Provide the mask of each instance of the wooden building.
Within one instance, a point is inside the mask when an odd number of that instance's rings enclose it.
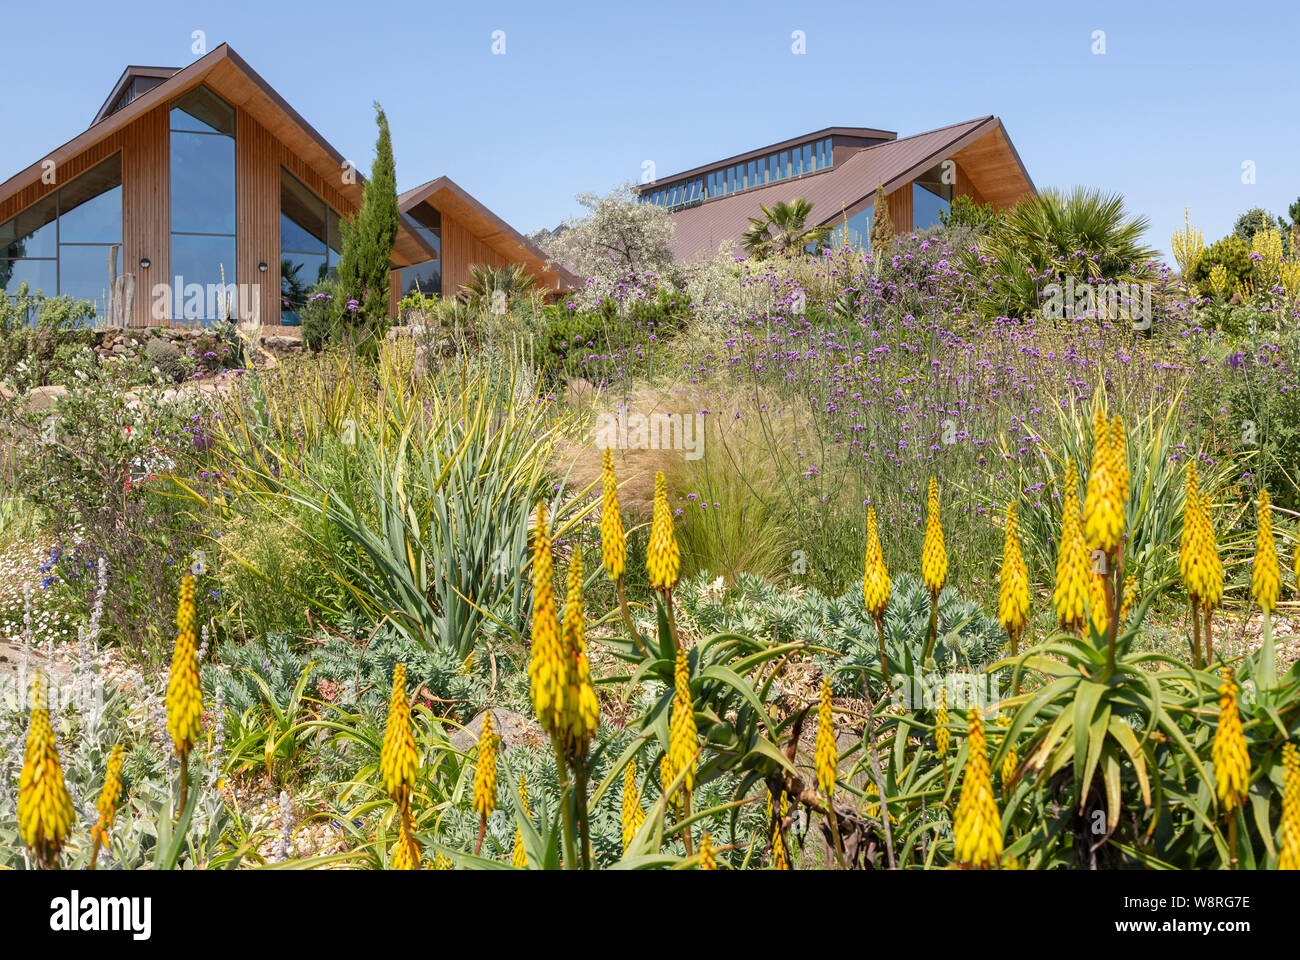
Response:
[[[339,221],[356,213],[362,197],[364,177],[225,43],[185,68],[127,67],[87,130],[0,185],[0,291],[14,292],[22,282],[49,295],[65,294],[95,302],[100,317],[140,326],[212,322],[228,302],[242,318],[257,316],[266,327],[295,323],[305,292],[335,267],[340,250]],[[536,248],[452,182],[443,177],[405,194],[402,221],[392,254],[391,293],[397,294],[404,272],[439,276],[436,292],[454,296],[472,264],[521,264],[545,289],[568,289],[574,278],[550,268]]]

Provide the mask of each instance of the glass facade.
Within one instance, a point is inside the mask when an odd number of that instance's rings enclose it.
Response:
[[[400,275],[401,283],[401,296],[406,297],[418,291],[425,296],[441,296],[441,213],[426,202],[417,206],[404,217],[408,225],[430,246],[438,253],[438,258],[403,268]]]
[[[238,297],[229,294],[238,280],[236,273],[235,110],[202,85],[176,101],[170,112],[171,269],[173,284],[173,318],[208,323],[221,318],[228,305],[232,317],[237,315]]]
[[[646,190],[639,197],[640,202],[672,207],[754,188],[795,176],[799,176],[829,168],[834,160],[832,138],[828,138],[772,153],[762,158],[742,162],[718,169],[700,177]]]
[[[913,230],[921,231],[941,224],[940,213],[947,214],[950,210],[953,197],[953,184],[943,182],[943,170],[941,165],[933,168],[915,180],[912,185],[913,197]]]
[[[855,250],[870,251],[870,235],[874,209],[874,205],[849,217],[846,223],[842,217],[836,224],[828,241],[829,245],[834,249],[840,249],[846,245]]]
[[[108,294],[108,263],[111,246],[122,243],[122,160],[119,152],[56,190],[0,226],[0,291],[11,294],[25,281],[32,292],[40,291],[48,296],[65,295],[93,302],[100,317],[106,314]],[[118,273],[126,268],[119,255]]]
[[[280,266],[281,288],[281,324],[298,325],[301,321],[299,313],[307,301],[313,287],[335,271],[341,251],[341,234],[338,214],[305,185],[285,169],[281,168]]]

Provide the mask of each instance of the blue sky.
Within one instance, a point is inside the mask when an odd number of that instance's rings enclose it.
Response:
[[[1037,186],[1085,184],[1123,193],[1131,210],[1150,217],[1149,243],[1164,251],[1187,206],[1209,243],[1228,232],[1237,214],[1256,205],[1281,214],[1300,194],[1300,70],[1292,48],[1300,29],[1300,4],[1183,2],[899,3],[545,3],[304,3],[133,1],[125,7],[99,3],[7,4],[0,55],[10,77],[0,158],[2,180],[84,130],[126,63],[181,66],[194,60],[192,31],[204,30],[208,49],[227,41],[342,153],[367,171],[374,150],[373,99],[383,103],[392,124],[400,190],[445,173],[523,232],[550,225],[580,211],[572,195],[638,177],[643,160],[654,160],[659,176],[829,125],[862,125],[913,133],[991,113],[1000,115]],[[496,30],[505,31],[505,55],[491,52]],[[796,29],[806,36],[806,54],[791,52]],[[1092,53],[1096,30],[1105,31],[1105,54]],[[1241,182],[1246,161],[1254,163],[1255,184]]]

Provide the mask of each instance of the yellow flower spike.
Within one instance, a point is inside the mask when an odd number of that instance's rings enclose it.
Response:
[[[1256,550],[1251,579],[1251,595],[1259,604],[1263,612],[1270,613],[1275,609],[1280,590],[1279,566],[1273,532],[1269,497],[1266,489],[1261,489],[1259,499]]]
[[[1300,870],[1300,754],[1293,743],[1286,743],[1283,747],[1284,784],[1277,870]]]
[[[678,648],[675,669],[675,693],[670,720],[670,767],[674,779],[685,769],[686,775],[681,786],[688,792],[694,789],[696,761],[699,751],[697,729],[689,684],[689,672],[686,651]]]
[[[419,762],[406,692],[406,665],[398,663],[394,668],[393,684],[381,752],[380,766],[386,792],[399,808],[406,809],[415,784]]]
[[[417,842],[414,837],[409,812],[404,808],[399,811],[399,835],[393,846],[390,858],[390,869],[397,870],[419,870],[421,865],[421,853]]]
[[[1089,550],[1101,550],[1109,556],[1113,555],[1119,544],[1123,531],[1124,511],[1120,496],[1119,482],[1114,473],[1116,460],[1111,451],[1111,432],[1104,409],[1100,405],[1096,408],[1093,430],[1094,446],[1083,506],[1084,532]]]
[[[166,694],[167,729],[178,757],[185,758],[199,736],[203,710],[202,695],[199,680],[195,627],[195,589],[193,577],[187,573],[181,581],[177,618],[178,630]]]
[[[434,860],[434,870],[452,870],[452,863],[449,857],[445,854],[441,852],[436,852]]]
[[[1094,573],[1090,575],[1089,614],[1091,623],[1099,636],[1105,636],[1109,625],[1106,608],[1105,585],[1105,577],[1098,573]]]
[[[522,829],[516,824],[514,845],[512,853],[512,865],[517,868],[525,868],[528,864],[527,853],[523,842]],[[531,820],[531,814],[526,777],[521,774],[519,785],[520,797],[524,815]]]
[[[602,476],[603,494],[600,524],[602,555],[602,564],[612,582],[619,580],[625,571],[627,551],[626,537],[621,518],[611,450],[607,448],[604,452]]]
[[[1111,474],[1115,479],[1120,512],[1120,517],[1122,524],[1126,518],[1126,508],[1130,492],[1131,475],[1128,460],[1126,434],[1122,417],[1117,416],[1112,419],[1110,426],[1109,451],[1111,458]]]
[[[1060,624],[1066,628],[1081,627],[1085,621],[1088,600],[1091,594],[1091,565],[1080,515],[1074,462],[1071,458],[1066,465],[1066,488],[1064,496],[1062,526],[1057,558],[1056,581],[1053,600]]]
[[[556,612],[553,582],[553,563],[546,505],[542,501],[537,508],[537,519],[532,546],[533,584],[533,619],[531,629],[531,651],[529,668],[530,690],[538,721],[544,730],[553,737],[563,737],[563,698],[565,675],[559,623]]]
[[[947,574],[947,558],[939,513],[938,486],[936,479],[933,475],[930,479],[927,506],[926,529],[922,553],[922,569],[923,581],[932,594],[937,594],[942,590]]]
[[[1125,623],[1135,606],[1138,598],[1136,575],[1130,574],[1126,576],[1119,619],[1121,626]]]
[[[629,761],[625,768],[622,799],[622,833],[623,849],[625,853],[644,822],[646,814],[639,795],[634,761]]]
[[[489,817],[497,807],[497,756],[498,738],[495,732],[491,710],[484,715],[479,742],[479,749],[473,788],[472,808],[483,817]]]
[[[582,563],[580,550],[575,546],[570,563],[561,639],[561,648],[563,663],[563,687],[560,707],[562,738],[567,747],[576,756],[583,755],[596,731],[599,717],[599,707],[590,675],[590,667],[586,649],[582,591]]]
[[[46,867],[56,867],[58,855],[70,833],[75,815],[72,800],[65,784],[56,741],[45,700],[45,678],[38,673],[31,687],[32,705],[23,766],[20,775],[18,806],[19,833],[38,863]]]
[[[867,528],[867,544],[864,569],[864,600],[867,611],[875,618],[883,616],[891,594],[891,583],[885,563],[879,537],[876,513],[874,507],[868,509]]]
[[[1189,596],[1195,600],[1200,597],[1203,584],[1200,513],[1202,502],[1199,493],[1195,461],[1189,459],[1186,476],[1184,519],[1179,552],[1179,570]]]
[[[1029,607],[1028,574],[1019,539],[1015,502],[1011,502],[1007,510],[1003,561],[1000,572],[999,621],[1002,627],[1007,630],[1014,646],[1026,624]]]
[[[788,796],[782,788],[779,805],[779,817],[774,815],[773,797],[769,788],[767,799],[767,817],[772,824],[773,868],[777,870],[791,870],[786,854],[784,838],[784,821],[788,813]]]
[[[1002,853],[1002,831],[999,813],[992,791],[990,770],[985,739],[978,706],[973,706],[968,712],[968,737],[969,755],[963,774],[961,791],[953,822],[954,856],[966,868],[989,868],[997,865]]]
[[[702,836],[700,843],[700,854],[701,858],[700,869],[705,870],[717,870],[716,861],[713,848],[711,835],[706,831]]]
[[[1011,744],[1006,752],[1001,769],[1001,779],[1004,790],[1014,774],[1017,763],[1017,757],[1014,744]],[[1011,723],[1011,719],[1009,715],[1000,712],[996,718],[996,722],[1004,737],[1008,734]]]
[[[680,573],[680,550],[675,536],[672,512],[667,499],[666,481],[662,472],[656,472],[655,493],[651,534],[647,549],[647,571],[651,588],[666,593],[674,588]]]
[[[1212,756],[1218,799],[1229,814],[1241,806],[1248,788],[1250,776],[1250,761],[1237,702],[1237,688],[1227,667],[1222,671],[1223,683],[1218,689],[1220,696],[1220,713],[1212,747]]]
[[[1224,573],[1210,514],[1210,499],[1207,491],[1202,491],[1200,516],[1201,532],[1200,540],[1201,552],[1201,564],[1204,571],[1202,591],[1200,598],[1203,606],[1208,612],[1218,607],[1222,598]]]
[[[122,787],[121,773],[125,754],[124,747],[119,743],[111,748],[107,763],[104,783],[96,805],[98,820],[92,831],[92,867],[100,848],[108,850],[108,834],[113,824],[121,795]]]
[[[950,745],[951,735],[945,683],[940,686],[940,697],[936,715],[936,724],[935,737],[936,749],[940,756],[946,756]]]
[[[838,769],[838,751],[833,722],[831,683],[829,677],[824,677],[821,691],[818,718],[818,727],[815,743],[815,763],[818,784],[823,793],[829,796],[833,795]]]
[[[676,790],[669,791],[675,776],[670,755],[666,751],[660,758],[660,779],[666,797],[665,806],[666,810],[680,811],[681,805],[680,791]]]

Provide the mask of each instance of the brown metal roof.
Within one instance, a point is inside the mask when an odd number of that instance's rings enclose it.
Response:
[[[833,224],[846,213],[851,215],[872,204],[878,183],[889,193],[973,142],[1002,129],[999,118],[988,116],[864,148],[833,168],[750,190],[717,198],[674,212],[673,217],[676,227],[674,250],[679,261],[710,255],[726,240],[738,241],[750,225],[749,217],[759,215],[759,206],[802,197],[812,204],[816,224]],[[1034,189],[1027,174],[1023,176],[1030,190]]]
[[[571,290],[579,286],[579,281],[568,270],[549,263],[540,249],[448,177],[442,176],[399,194],[398,200],[399,210],[404,213],[427,201],[471,230],[480,240],[507,259],[530,267],[546,285],[556,290]]]

